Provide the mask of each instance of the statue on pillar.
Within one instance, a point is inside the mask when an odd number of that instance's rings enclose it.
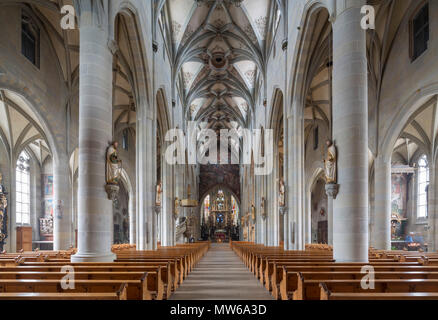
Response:
[[[157,184],[156,189],[156,201],[155,205],[157,206],[161,206],[162,192],[162,184],[161,182]]]
[[[337,174],[336,170],[337,160],[337,153],[336,148],[334,144],[331,140],[327,140],[326,142],[327,148],[327,152],[326,156],[324,160],[324,167],[326,184],[336,184],[337,182]]]
[[[263,219],[264,220],[266,219],[267,215],[266,211],[265,210],[265,199],[266,198],[262,197],[261,202],[261,216]]]
[[[284,207],[285,205],[285,189],[284,180],[282,179],[280,179],[279,184],[279,205],[280,207]]]
[[[122,166],[122,160],[119,159],[118,154],[117,147],[118,149],[118,143],[119,142],[115,141],[108,147],[106,157],[106,180],[107,184],[112,185],[117,185],[119,181],[121,176]]]
[[[3,252],[5,241],[8,236],[7,228],[8,224],[7,208],[8,204],[7,197],[7,193],[5,188],[2,183],[2,175],[0,172],[0,252]]]
[[[174,203],[174,218],[177,219],[179,215],[179,213],[180,201],[178,197],[176,197]]]

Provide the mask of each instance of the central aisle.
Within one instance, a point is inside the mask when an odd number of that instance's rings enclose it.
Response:
[[[236,254],[231,249],[229,244],[220,244],[212,243],[210,249],[205,255],[183,283],[174,293],[169,300],[272,300],[273,298],[269,293],[246,267]]]

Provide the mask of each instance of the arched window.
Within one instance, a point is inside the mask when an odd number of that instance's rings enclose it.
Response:
[[[40,56],[39,58],[40,53],[40,49],[39,45],[40,33],[39,29],[32,20],[26,12],[22,12],[22,28],[21,32],[22,40],[21,44],[22,46],[22,54],[34,65],[39,68]]]
[[[207,222],[210,214],[210,195],[208,195],[205,197],[204,204],[204,222]]]
[[[20,155],[17,161],[16,172],[16,223],[21,225],[26,224],[30,224],[30,157],[24,150]]]
[[[417,185],[418,186],[417,193],[417,218],[427,218],[428,212],[427,202],[428,202],[427,190],[429,183],[429,170],[427,158],[424,154],[418,161]]]

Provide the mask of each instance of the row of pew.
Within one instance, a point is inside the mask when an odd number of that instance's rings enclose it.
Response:
[[[161,247],[155,251],[137,251],[131,246],[119,246],[112,248],[118,259],[111,263],[93,262],[71,263],[69,258],[77,250],[6,253],[0,254],[0,300],[163,300],[168,299],[184,280],[202,257],[209,250],[210,243],[206,242],[182,244],[171,247]]]
[[[275,299],[288,300],[418,300],[438,299],[438,253],[413,252],[409,251],[386,251],[369,248],[369,263],[339,263],[334,260],[332,250],[328,247],[307,246],[305,251],[285,251],[280,247],[268,247],[248,242],[233,242],[229,245],[272,295]],[[363,280],[369,270],[363,271],[363,266],[373,266],[373,274],[367,276],[374,276],[373,287],[363,286]],[[371,278],[366,278],[366,283]]]

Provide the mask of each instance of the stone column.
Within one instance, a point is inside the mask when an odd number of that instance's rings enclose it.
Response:
[[[335,184],[326,184],[325,187],[326,192],[328,199],[327,217],[328,219],[328,243],[329,245],[333,245],[333,205],[334,199],[336,199],[339,189],[339,185]]]
[[[286,187],[288,191],[286,194],[286,204],[289,208],[287,215],[287,235],[285,235],[285,250],[292,250],[294,245],[294,241],[292,229],[292,225],[294,221],[294,215],[295,211],[294,207],[294,193],[295,191],[293,181],[294,176],[293,171],[296,169],[292,166],[293,160],[293,154],[292,150],[294,146],[293,139],[293,117],[291,112],[288,112],[287,119],[287,124],[285,127],[285,136],[286,140],[285,142],[286,150],[285,154],[287,154],[287,170],[285,174],[286,178]]]
[[[370,240],[371,240],[371,245],[376,249],[387,250],[391,250],[391,165],[390,160],[386,161],[380,156],[378,156],[375,161],[374,170],[374,180],[375,184],[374,199],[374,214]]]
[[[134,192],[131,192],[129,196],[128,210],[129,214],[129,240],[130,244],[136,244],[136,211],[135,206],[136,200],[136,196]]]
[[[283,228],[279,231],[282,232],[284,234],[283,243],[283,249],[287,250],[287,242],[288,224],[288,214],[287,216],[288,208],[286,207],[279,207],[280,217],[283,223]]]
[[[288,220],[288,231],[289,235],[288,240],[288,250],[304,250],[304,209],[305,205],[304,198],[304,191],[305,187],[304,178],[304,153],[303,126],[302,103],[298,100],[294,100],[292,106],[292,115],[289,116],[288,121],[288,127],[292,132],[288,135],[292,137],[288,140],[288,155],[289,163],[293,164],[293,167],[288,170],[288,175],[287,190],[290,191],[287,195],[287,207],[290,208]]]
[[[268,178],[268,196],[266,199],[268,211],[267,213],[268,239],[268,246],[279,246],[279,211],[277,199],[277,190],[276,181],[275,177],[277,176],[278,167],[276,164],[272,173]]]
[[[71,205],[71,196],[70,191],[71,185],[69,177],[69,162],[66,156],[58,156],[58,159],[55,159],[53,164],[54,184],[54,198],[53,205],[54,211],[53,250],[67,250],[71,246],[72,232]]]
[[[436,167],[437,163],[435,159],[435,161],[430,161],[429,166],[429,176],[428,199],[428,230],[427,235],[428,251],[432,252],[436,251],[438,247],[437,240],[437,232],[436,234],[438,220],[437,217],[437,208],[438,210],[437,201],[437,180],[438,182],[437,175],[438,171]]]
[[[115,255],[111,252],[112,205],[105,190],[106,181],[105,168],[106,150],[112,138],[112,65],[113,57],[108,46],[108,27],[106,22],[108,18],[104,12],[88,0],[84,0],[79,3],[80,9],[80,77],[79,100],[79,174],[78,197],[78,253],[71,257],[72,262],[94,261],[101,262],[107,262],[114,261]]]
[[[366,31],[362,29],[360,24],[362,16],[360,12],[361,6],[365,4],[366,0],[353,0],[343,3],[347,7],[339,6],[333,28],[333,137],[338,149],[338,184],[340,185],[338,197],[334,202],[333,231],[334,259],[339,262],[368,262],[368,143],[367,74],[366,39]]]
[[[174,233],[175,228],[174,209],[175,198],[173,190],[173,168],[165,161],[162,162],[163,170],[163,192],[162,201],[161,224],[161,246],[174,246]],[[183,209],[180,206],[179,211],[181,213]]]
[[[175,192],[176,196],[181,200],[187,198],[187,195],[185,191],[187,187],[187,185],[184,186],[184,176],[185,174],[183,165],[178,164],[174,166],[174,170],[175,174],[174,173]],[[187,215],[187,209],[182,207],[180,207],[178,219],[174,219],[175,223],[175,229],[172,236],[173,243],[182,243],[184,242],[184,238],[183,236],[178,239],[176,239],[176,226],[178,222],[179,218],[188,216]]]
[[[261,185],[260,176],[255,176],[255,196],[254,203],[256,210],[256,238],[255,242],[258,244],[262,244],[261,231],[261,225],[262,221],[261,212],[261,203],[260,201],[261,197],[260,192],[261,188],[260,183]]]
[[[136,189],[137,193],[136,200],[136,228],[137,250],[156,250],[157,246],[157,215],[155,212],[156,173],[156,121],[155,121],[152,108],[145,105],[140,110],[139,118],[137,121],[137,141],[136,156],[137,176]]]
[[[9,166],[9,172],[5,170],[2,170],[3,176],[3,183],[8,193],[7,197],[8,203],[7,213],[9,218],[8,225],[8,237],[6,240],[6,244],[3,248],[9,252],[16,252],[16,203],[15,205],[16,197],[16,193],[10,190],[16,190],[16,163],[15,159],[11,157],[10,163],[14,164]]]

